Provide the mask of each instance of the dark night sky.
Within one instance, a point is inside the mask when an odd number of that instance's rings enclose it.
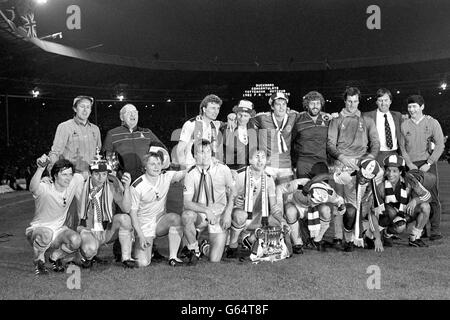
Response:
[[[158,59],[200,63],[215,60],[220,63],[252,63],[256,60],[261,63],[297,63],[313,61],[367,58],[420,53],[431,57],[438,52],[450,50],[450,1],[442,0],[369,0],[233,0],[225,1],[209,0],[119,0],[48,0],[47,5],[35,8],[38,37],[62,31],[64,38],[59,42],[80,49],[103,44],[91,51],[149,59],[153,59],[157,53]],[[80,5],[82,15],[81,30],[70,31],[66,28],[67,8],[71,4]],[[366,10],[371,3],[381,7],[381,30],[368,30],[366,26],[367,15]]]

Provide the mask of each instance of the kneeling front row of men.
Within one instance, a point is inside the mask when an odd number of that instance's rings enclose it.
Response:
[[[302,253],[305,246],[324,252],[328,244],[323,238],[333,218],[342,217],[345,239],[344,251],[353,251],[355,246],[366,247],[381,252],[387,246],[392,246],[392,238],[406,230],[407,224],[411,223],[409,245],[415,247],[427,246],[420,238],[430,215],[430,193],[423,185],[425,179],[433,179],[433,175],[419,170],[405,171],[405,161],[400,155],[390,155],[383,160],[383,167],[374,159],[361,159],[356,171],[335,170],[331,173],[324,162],[316,163],[311,169],[312,177],[298,179],[275,186],[274,180],[266,172],[266,153],[257,149],[250,157],[250,165],[235,171],[214,159],[208,139],[192,145],[196,164],[187,170],[177,171],[166,170],[170,164],[170,157],[163,148],[152,146],[142,161],[146,172],[130,185],[131,177],[126,172],[120,181],[111,173],[111,165],[98,154],[90,166],[91,176],[86,180],[74,170],[73,163],[59,159],[51,169],[50,178],[41,178],[49,160],[46,154],[37,159],[38,168],[30,183],[30,189],[35,199],[35,215],[26,231],[27,238],[33,248],[36,274],[48,274],[44,256],[47,250],[53,271],[63,272],[66,263],[72,262],[88,268],[94,263],[107,263],[96,256],[100,247],[119,239],[121,246],[121,260],[124,268],[145,267],[151,263],[153,242],[156,237],[168,236],[170,266],[194,265],[201,256],[208,257],[211,262],[219,262],[225,252],[227,258],[243,257],[249,250],[255,258],[263,229],[278,230],[287,249],[285,257]],[[181,214],[165,211],[170,184],[184,180],[184,209]],[[351,184],[351,180],[357,182],[349,190],[355,193],[356,203],[347,203],[334,189],[333,184]],[[75,232],[64,225],[72,199],[77,201],[79,224]],[[199,243],[206,230],[209,236]]]

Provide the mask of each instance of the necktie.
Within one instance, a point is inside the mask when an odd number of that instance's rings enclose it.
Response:
[[[387,118],[387,114],[384,114],[385,122],[385,130],[386,144],[389,149],[391,149],[393,148],[393,144],[391,131],[389,123]]]

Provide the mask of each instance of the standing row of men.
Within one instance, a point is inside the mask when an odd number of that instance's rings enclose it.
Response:
[[[154,237],[169,234],[170,256],[169,264],[176,266],[183,262],[176,256],[182,237],[188,249],[188,262],[194,263],[200,252],[196,229],[207,226],[210,234],[208,255],[211,261],[220,261],[227,240],[226,231],[243,229],[242,212],[247,212],[250,222],[254,198],[244,192],[252,183],[258,199],[263,202],[258,211],[266,218],[271,212],[282,227],[286,222],[281,191],[273,201],[272,178],[280,185],[293,179],[294,170],[298,178],[313,179],[329,169],[336,174],[372,171],[376,165],[371,162],[368,170],[362,163],[364,159],[377,159],[388,168],[393,163],[399,164],[404,157],[407,166],[397,165],[402,171],[407,168],[437,174],[436,162],[443,150],[443,134],[438,122],[433,118],[423,115],[424,103],[422,96],[411,96],[408,100],[408,108],[411,118],[401,123],[401,115],[390,111],[392,96],[388,90],[380,89],[377,93],[378,110],[362,115],[358,109],[360,93],[357,88],[348,88],[344,94],[345,106],[335,119],[323,112],[324,100],[319,92],[310,92],[303,99],[305,111],[300,113],[288,108],[288,97],[282,93],[276,93],[268,100],[272,111],[256,114],[252,102],[242,99],[235,108],[238,126],[229,128],[217,120],[222,100],[214,95],[209,95],[200,103],[200,115],[186,122],[183,126],[176,154],[183,170],[178,173],[161,173],[167,159],[162,144],[149,129],[137,127],[138,113],[133,105],[125,105],[119,114],[123,125],[108,132],[103,148],[109,158],[115,152],[120,156],[121,168],[117,179],[108,178],[122,198],[111,195],[118,207],[113,211],[122,214],[113,229],[101,228],[97,222],[87,227],[77,221],[76,225],[95,231],[114,230],[106,237],[97,239],[97,245],[114,238],[115,231],[124,238],[134,229],[137,247],[135,258],[140,266],[148,265],[153,255],[151,249]],[[57,198],[62,194],[63,214],[58,220],[65,220],[72,199],[76,193],[63,184],[64,174],[82,173],[87,198],[85,207],[78,208],[78,216],[82,222],[90,211],[91,216],[114,225],[115,215],[109,211],[111,204],[98,205],[105,199],[97,194],[105,194],[108,163],[95,158],[95,149],[101,147],[99,128],[88,121],[93,102],[91,97],[79,96],[74,101],[75,118],[59,124],[49,159],[51,165],[58,164],[52,175],[52,197]],[[331,194],[334,189],[338,197],[335,203],[341,212],[359,211],[361,200],[355,191],[362,179],[349,174],[350,181],[335,179]],[[79,242],[71,230],[65,230],[63,241],[58,237],[58,228],[53,228],[51,240],[60,249],[65,248],[67,254],[81,246],[83,259],[92,263],[96,250],[83,249],[83,243],[94,243],[82,228]],[[165,203],[170,183],[185,178],[183,215],[166,214]],[[27,233],[35,251],[36,272],[44,270],[42,262],[42,248],[48,248],[49,242],[42,241],[44,232],[37,228],[45,226],[35,219]],[[436,179],[431,188],[431,240],[440,238],[440,204]],[[43,188],[39,182],[40,176],[37,171],[32,191],[36,198],[36,216],[40,215],[39,199]],[[345,228],[344,214],[336,214],[335,233],[336,242],[342,241],[342,232]],[[321,199],[319,187],[313,188],[305,182],[301,184],[309,194],[307,210],[316,197]],[[131,239],[121,241],[124,266],[132,265],[129,249]],[[95,172],[105,172],[102,186],[98,189],[87,177]],[[230,257],[236,247],[238,231],[232,231],[229,248]],[[301,244],[294,239],[294,253],[301,253]],[[241,179],[245,182],[241,187],[240,202],[236,184]],[[54,268],[60,268],[60,258],[53,256]],[[59,157],[70,160],[76,167],[61,163]],[[79,175],[74,175],[73,184],[82,186]],[[152,145],[160,146],[158,152],[148,152]],[[404,156],[394,160],[384,160],[400,153]],[[45,157],[41,157],[38,172],[44,167]],[[325,164],[326,170],[316,170],[319,163]],[[370,180],[376,177],[370,174],[363,178]],[[294,147],[294,158],[291,157],[291,143]],[[264,168],[264,175],[256,174],[260,169]],[[131,189],[129,202],[126,189]],[[236,210],[244,205],[245,211]],[[317,179],[313,182],[327,183]],[[315,204],[324,204],[322,199]]]

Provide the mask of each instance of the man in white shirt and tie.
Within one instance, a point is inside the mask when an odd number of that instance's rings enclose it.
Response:
[[[376,160],[382,165],[384,158],[393,154],[399,154],[400,152],[399,146],[402,135],[400,129],[401,128],[402,116],[400,112],[390,110],[390,106],[392,102],[392,93],[387,89],[381,88],[376,92],[377,100],[376,99],[377,109],[364,114],[370,117],[375,121],[380,143],[380,151],[377,156]]]

